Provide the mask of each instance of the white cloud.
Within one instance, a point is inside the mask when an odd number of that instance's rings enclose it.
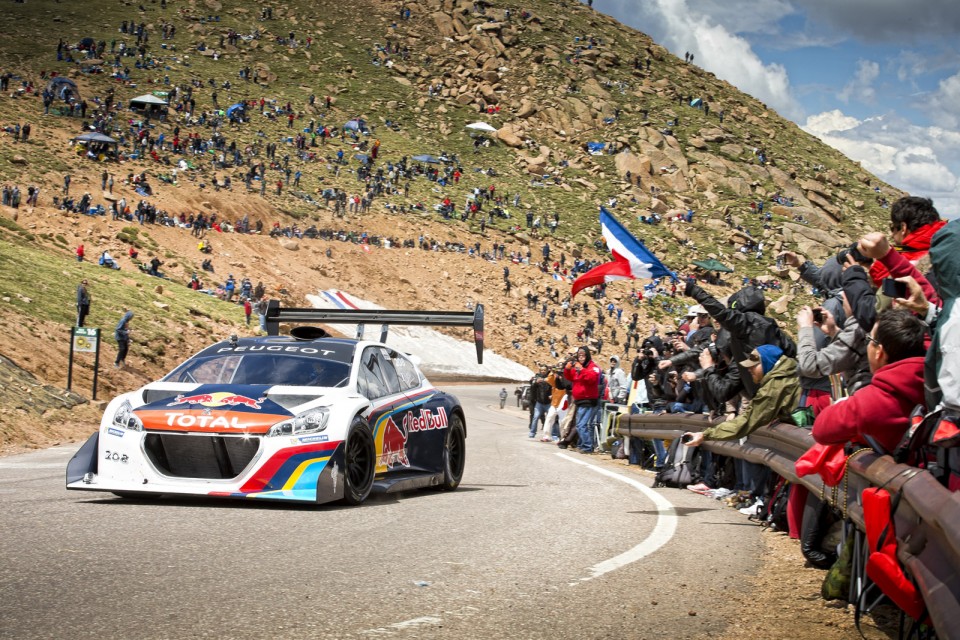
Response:
[[[853,79],[847,83],[837,96],[843,103],[848,103],[851,98],[870,105],[876,101],[876,93],[872,85],[879,75],[880,71],[880,65],[875,62],[867,60],[858,60],[857,65],[857,69]]]
[[[859,120],[845,115],[839,109],[810,116],[802,128],[843,153],[886,182],[909,193],[933,198],[942,215],[952,217],[960,216],[960,180],[951,168],[960,166],[960,133],[933,127],[919,127],[901,118],[890,116],[880,116]]]
[[[960,127],[960,72],[940,81],[938,89],[927,101],[929,118],[938,124],[947,128],[954,129]]]
[[[860,125],[861,121],[854,117],[845,115],[838,109],[813,115],[808,117],[806,123],[802,126],[805,130],[814,135],[819,136],[852,129]]]

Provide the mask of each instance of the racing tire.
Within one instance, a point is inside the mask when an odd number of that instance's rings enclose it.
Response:
[[[343,503],[350,505],[359,505],[368,497],[374,484],[376,467],[375,442],[368,425],[357,416],[354,420],[345,443],[344,456],[344,492]]]
[[[451,418],[443,453],[443,482],[435,488],[440,490],[449,491],[455,490],[459,485],[464,471],[466,454],[465,439],[465,431],[462,418],[455,413]]]

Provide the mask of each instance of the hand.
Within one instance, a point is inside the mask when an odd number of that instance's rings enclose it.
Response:
[[[661,360],[657,365],[658,370],[664,370],[672,366],[672,362],[670,360],[666,359],[665,360]]]
[[[862,237],[858,244],[859,251],[864,255],[873,259],[878,260],[884,257],[890,250],[890,246],[885,236],[882,232],[871,232]]]
[[[908,288],[908,298],[895,298],[894,305],[899,307],[903,307],[925,318],[929,308],[929,303],[925,296],[921,287],[912,276],[905,276],[907,277],[897,278],[896,281],[906,283]]]
[[[709,349],[703,349],[700,354],[699,359],[700,366],[705,369],[711,367],[715,366],[715,362],[711,354]]]
[[[854,257],[848,253],[845,258],[844,262],[842,262],[842,270],[844,271],[851,267],[856,266],[857,263]]]
[[[684,382],[693,382],[697,380],[697,376],[695,372],[688,371],[683,373],[681,377]]]
[[[845,291],[841,293],[842,303],[845,317],[849,318],[853,317],[853,312],[852,307],[849,302]]]
[[[704,437],[702,432],[687,432],[683,434],[683,438],[689,438],[687,442],[682,443],[690,447],[694,447],[698,446],[703,443]]]
[[[796,317],[798,328],[811,328],[814,326],[813,313],[811,308],[805,305],[801,308]]]
[[[689,350],[689,346],[685,342],[681,340],[675,340],[673,343],[674,348],[679,352],[681,351],[685,351]]]
[[[778,257],[782,258],[786,264],[790,266],[795,268],[799,268],[805,261],[802,256],[794,252],[790,251],[785,251],[778,256]]]
[[[684,296],[689,297],[692,295],[694,287],[697,287],[695,278],[688,278],[685,285],[684,292]]]
[[[836,320],[832,313],[826,309],[821,308],[821,313],[823,317],[823,320],[820,324],[821,330],[830,337],[834,337],[838,333],[840,328],[836,325]]]

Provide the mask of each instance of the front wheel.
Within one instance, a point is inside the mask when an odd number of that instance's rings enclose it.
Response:
[[[454,414],[451,418],[443,453],[443,482],[437,488],[448,491],[455,490],[460,484],[465,465],[465,430],[462,418],[458,415]]]
[[[368,497],[372,489],[375,477],[375,445],[373,437],[367,424],[357,416],[352,423],[345,445],[344,458],[344,493],[343,502],[350,505],[359,505]]]

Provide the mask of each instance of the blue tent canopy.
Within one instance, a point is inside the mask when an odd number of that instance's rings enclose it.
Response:
[[[358,130],[362,131],[367,129],[366,122],[362,119],[354,119],[347,122],[342,126],[346,130]]]
[[[601,153],[606,148],[606,143],[598,142],[588,142],[587,145],[588,151],[593,155],[597,155]]]
[[[227,107],[226,114],[229,118],[237,110],[245,111],[245,105],[241,103],[237,103]]]
[[[369,155],[365,154],[357,154],[353,157],[358,160],[363,164],[366,164],[369,160]]]
[[[691,100],[690,105],[692,107],[697,107],[701,106],[703,102],[701,98],[698,98]]]
[[[425,154],[420,155],[412,156],[412,160],[420,162],[430,163],[435,164],[439,164],[442,162],[436,157],[431,155]]]

